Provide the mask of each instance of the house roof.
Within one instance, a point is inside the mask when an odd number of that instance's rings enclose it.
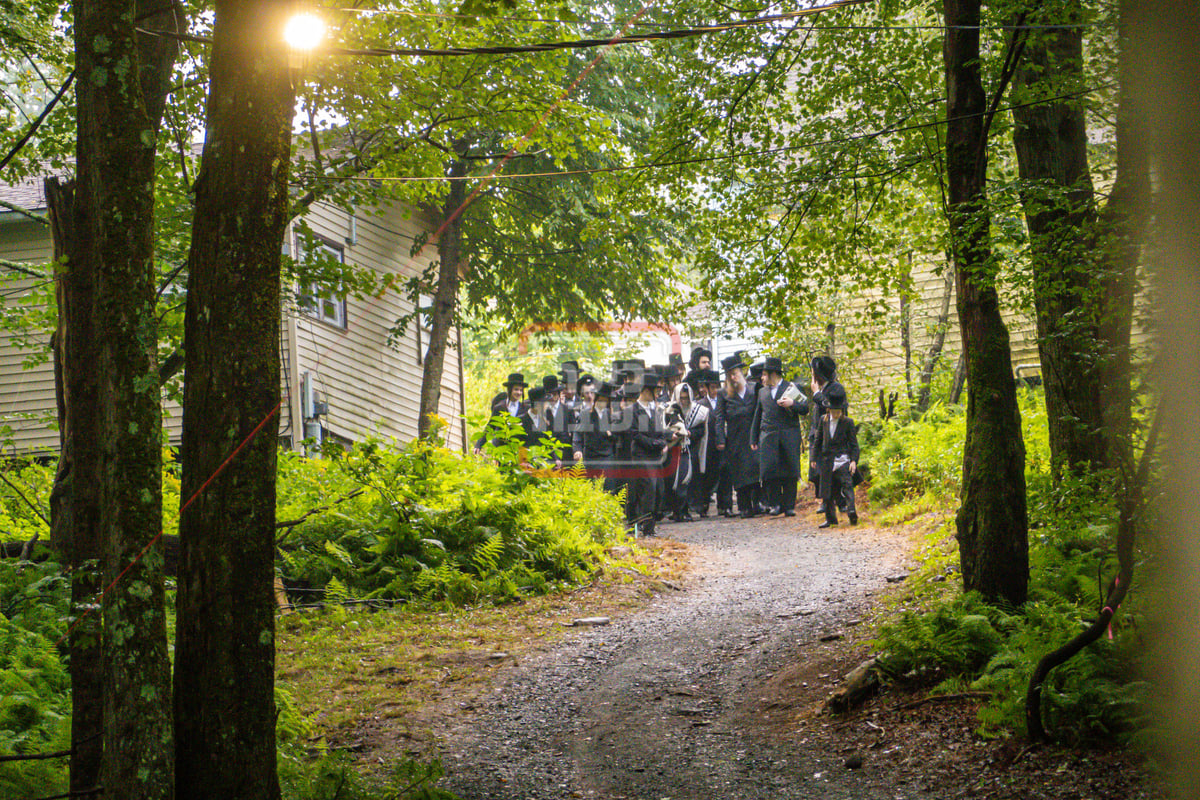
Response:
[[[0,202],[31,211],[38,211],[46,209],[46,203],[42,176],[22,180],[12,184],[5,182],[0,182]],[[0,206],[0,214],[16,213],[6,207]]]

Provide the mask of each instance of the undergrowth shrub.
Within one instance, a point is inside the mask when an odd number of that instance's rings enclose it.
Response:
[[[0,467],[6,480],[0,481],[0,542],[27,541],[37,535],[48,539],[48,526],[44,520],[49,518],[48,499],[54,476],[54,467],[35,462],[0,462]]]
[[[1115,572],[1115,478],[1102,473],[1051,480],[1043,398],[1040,391],[1019,392],[1027,458],[1030,566],[1029,601],[1019,609],[993,607],[974,594],[961,594],[945,577],[955,559],[952,518],[935,531],[935,541],[923,553],[924,564],[908,582],[910,603],[921,610],[904,612],[883,625],[874,644],[882,667],[891,680],[933,686],[933,692],[976,691],[989,696],[978,715],[982,734],[1025,731],[1024,698],[1036,662],[1083,630],[1102,607],[1104,587]],[[1051,673],[1043,688],[1043,717],[1055,736],[1075,743],[1092,739],[1129,740],[1145,727],[1148,686],[1138,675],[1145,646],[1139,597],[1135,591],[1121,606],[1113,639],[1103,638]],[[910,504],[919,501],[930,509],[941,496],[949,507],[958,491],[964,421],[960,412],[935,408],[920,421],[894,427],[880,439],[873,456],[872,498],[886,504]]]
[[[315,462],[287,457],[280,460],[290,476],[313,469],[321,478],[298,477],[295,484],[322,488],[325,503],[332,485],[348,499],[297,526],[281,545],[284,581],[340,599],[383,599],[468,604],[505,601],[588,580],[602,562],[604,548],[622,535],[620,502],[591,480],[538,477],[504,464],[462,458],[445,449],[421,442],[394,448],[371,442]]]
[[[868,495],[872,502],[884,506],[927,495],[949,499],[957,496],[960,490],[965,434],[965,408],[934,403],[919,420],[911,421],[895,418],[883,421],[868,436],[859,439],[864,452],[861,460],[870,462],[871,474]],[[1042,391],[1020,388],[1018,394],[1026,456],[1026,478],[1031,482],[1049,474],[1049,446]]]
[[[25,755],[70,749],[70,678],[55,645],[61,635],[70,590],[56,563],[19,564],[15,561],[0,561],[0,755]],[[0,762],[0,797],[34,797],[66,791],[65,759],[43,760]]]

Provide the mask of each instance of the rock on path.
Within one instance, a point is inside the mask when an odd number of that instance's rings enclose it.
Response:
[[[444,760],[449,776],[443,784],[466,800],[545,800],[570,797],[681,799],[900,798],[921,796],[889,786],[883,776],[844,768],[845,754],[797,751],[794,743],[763,736],[762,729],[747,722],[757,686],[800,656],[804,646],[859,619],[868,593],[887,587],[887,578],[901,571],[907,552],[904,538],[865,527],[817,530],[817,516],[775,520],[720,519],[660,526],[660,533],[693,546],[696,573],[684,590],[664,593],[642,611],[602,627],[582,628],[580,636],[526,662],[503,688],[450,735]]]

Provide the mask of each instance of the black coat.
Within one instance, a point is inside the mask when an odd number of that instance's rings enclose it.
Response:
[[[498,428],[492,424],[495,417],[508,414],[508,397],[506,392],[495,399],[491,407],[491,415],[488,425],[475,443],[476,448],[482,448],[489,435],[493,435],[492,444],[500,444],[500,437],[494,435]],[[514,416],[520,419],[530,408],[528,403],[523,401],[519,403],[517,412]]]
[[[801,430],[800,418],[808,412],[807,398],[802,395],[798,396],[791,407],[785,408],[778,404],[776,397],[780,396],[793,384],[782,380],[777,387],[760,386],[751,429],[751,439],[759,445],[760,476],[762,480],[799,477],[804,436]]]
[[[544,410],[542,414],[542,421],[539,429],[535,424],[537,411],[530,406],[519,418],[524,430],[524,443],[526,447],[541,446],[543,442],[543,437],[552,436]]]
[[[566,463],[573,463],[573,433],[576,422],[576,412],[564,402],[560,402],[556,411],[552,412],[547,407],[547,416],[551,434],[560,443],[554,458]]]
[[[820,472],[821,486],[828,486],[836,456],[845,455],[856,465],[861,455],[856,433],[856,426],[853,420],[843,415],[837,422],[834,435],[830,436],[828,422],[823,419],[819,422],[817,434],[817,461]],[[853,481],[855,485],[861,481],[861,477],[856,470]]]
[[[705,472],[709,474],[715,474],[720,467],[722,453],[717,448],[717,417],[716,408],[719,402],[719,398],[714,399],[704,398],[697,402],[709,408],[709,412],[706,423],[708,429],[705,462]]]
[[[612,433],[609,410],[598,411],[593,408],[584,408],[579,413],[573,436],[573,445],[574,451],[582,454],[584,466],[595,467],[607,465],[613,458],[616,447],[616,440]]]
[[[639,403],[634,403],[629,409],[630,417],[631,456],[635,462],[661,464],[664,458],[662,449],[670,440],[669,434],[665,432],[658,419],[656,414],[647,412]]]
[[[627,467],[632,460],[631,450],[633,437],[632,428],[632,408],[622,409],[619,404],[614,404],[610,409],[610,418],[609,425],[613,433],[614,447],[614,457],[616,465],[622,467]]]
[[[717,399],[716,428],[718,444],[724,444],[722,459],[728,465],[733,487],[741,487],[758,483],[760,479],[758,453],[752,450],[750,433],[755,409],[757,405],[757,386],[749,382],[745,397],[735,396],[731,398],[723,391]]]

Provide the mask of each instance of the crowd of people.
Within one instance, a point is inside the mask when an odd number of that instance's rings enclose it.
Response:
[[[714,503],[717,515],[751,518],[760,515],[778,518],[795,516],[798,489],[802,474],[813,484],[826,520],[818,527],[837,526],[839,510],[857,525],[854,488],[861,479],[855,422],[848,416],[847,391],[837,379],[836,364],[830,356],[815,356],[807,366],[812,378],[804,389],[786,378],[782,360],[771,356],[748,365],[743,354],[728,356],[715,371],[710,350],[697,346],[685,365],[680,354],[672,354],[669,364],[649,366],[639,359],[616,361],[606,382],[582,372],[577,361],[564,361],[559,372],[530,387],[521,373],[511,373],[492,403],[492,420],[475,449],[515,434],[531,453],[557,468],[582,468],[588,476],[603,480],[606,491],[625,494],[626,521],[644,535],[653,535],[657,521],[686,522],[707,516]]]

